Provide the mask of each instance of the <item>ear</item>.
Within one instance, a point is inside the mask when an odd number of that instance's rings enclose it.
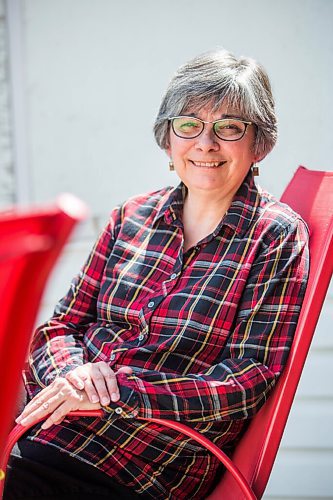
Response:
[[[258,163],[262,161],[264,158],[264,156],[261,156],[255,155],[253,159],[254,164],[255,163]]]

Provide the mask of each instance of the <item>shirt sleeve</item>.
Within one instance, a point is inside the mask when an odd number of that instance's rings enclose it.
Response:
[[[68,292],[62,300],[57,304],[52,318],[36,330],[30,348],[30,355],[28,361],[29,368],[23,372],[26,386],[29,396],[33,397],[40,389],[46,387],[58,376],[63,376],[70,370],[87,362],[87,352],[83,341],[84,335],[90,324],[96,322],[96,303],[100,289],[100,285],[105,266],[114,241],[114,235],[119,215],[119,209],[115,209],[112,213],[109,221],[102,232],[80,272],[74,279]]]
[[[286,362],[295,330],[305,291],[308,273],[308,231],[303,221],[297,219],[294,224],[272,238],[253,264],[247,285],[240,301],[236,322],[221,357],[220,362],[203,373],[183,376],[175,373],[164,373],[148,370],[128,375],[122,374],[118,378],[121,389],[121,401],[108,407],[109,415],[113,415],[114,407],[118,406],[118,414],[129,417],[138,415],[147,418],[161,418],[192,422],[203,422],[244,419],[251,418],[265,402]]]

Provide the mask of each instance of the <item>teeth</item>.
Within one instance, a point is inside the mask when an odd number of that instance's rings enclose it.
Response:
[[[225,162],[205,162],[193,161],[194,165],[195,165],[199,167],[216,167]]]

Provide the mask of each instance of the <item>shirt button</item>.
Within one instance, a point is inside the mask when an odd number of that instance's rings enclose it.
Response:
[[[173,273],[170,278],[171,279],[173,280],[174,279],[178,276],[177,275],[176,273]]]
[[[117,407],[115,410],[115,411],[117,414],[121,414],[123,411],[124,410],[120,407]]]
[[[113,353],[110,357],[110,360],[113,361],[116,357],[115,353],[114,355]]]
[[[140,334],[138,338],[139,341],[142,341],[144,339],[144,335],[142,334]]]
[[[148,304],[148,308],[152,308],[154,305],[154,301],[150,301]]]

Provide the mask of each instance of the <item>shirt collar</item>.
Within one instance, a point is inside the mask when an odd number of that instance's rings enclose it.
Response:
[[[253,219],[260,200],[259,190],[254,181],[252,170],[250,170],[240,187],[236,193],[230,206],[220,223],[214,232],[217,233],[221,228],[223,224],[224,224],[230,227],[239,235],[244,234],[251,223]]]
[[[253,177],[252,171],[250,170],[234,197],[232,202],[229,208],[214,232],[214,236],[219,233],[223,225],[227,225],[240,235],[246,231],[252,220],[259,202],[259,193]],[[154,224],[160,217],[164,216],[167,223],[171,224],[177,220],[181,221],[183,202],[185,198],[187,189],[185,185],[181,182],[178,186],[174,187],[163,196],[160,203],[160,207],[157,212],[154,219]]]
[[[187,189],[185,185],[181,182],[178,186],[174,187],[163,196],[160,202],[160,207],[157,212],[154,219],[154,223],[164,215],[166,222],[170,224],[176,220],[181,220],[183,204],[186,194]]]

